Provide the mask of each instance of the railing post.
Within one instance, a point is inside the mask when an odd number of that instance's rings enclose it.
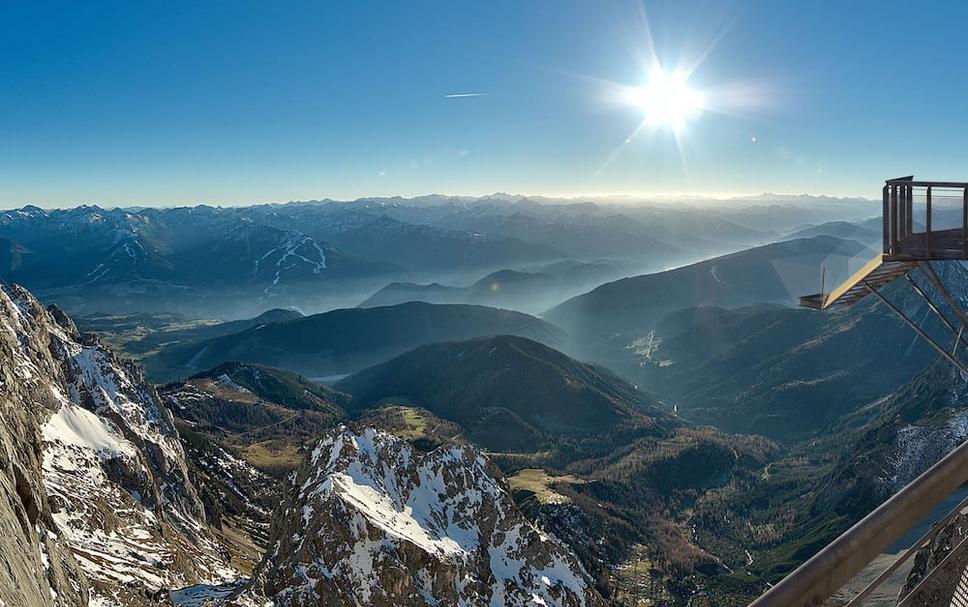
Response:
[[[886,254],[890,253],[890,231],[889,226],[891,219],[889,196],[890,188],[886,183],[882,190],[883,218],[883,253]],[[966,212],[968,214],[968,189],[966,189]],[[968,220],[966,220],[966,229],[968,229]]]
[[[889,235],[890,245],[890,253],[894,254],[897,240],[898,224],[898,198],[899,198],[897,185],[891,185],[891,209],[889,225],[890,231]]]
[[[904,230],[906,225],[906,221],[904,217],[906,205],[905,202],[905,195],[903,186],[897,185],[897,200],[896,204],[897,212],[896,218],[897,224],[896,231],[894,235],[895,248],[897,243],[904,238]]]
[[[907,186],[902,185],[900,191],[900,202],[902,209],[901,214],[902,220],[902,224],[899,230],[899,241],[903,241],[909,234],[907,227],[908,225],[908,218],[910,209],[907,203],[908,198],[907,193],[908,191]]]
[[[962,237],[963,257],[968,259],[968,187],[965,187],[963,194],[963,224]]]
[[[906,209],[905,216],[906,222],[905,237],[911,236],[913,233],[913,186],[905,186],[906,198]]]
[[[928,186],[926,190],[926,223],[925,246],[925,252],[926,258],[932,259],[931,250],[932,215],[932,186]]]

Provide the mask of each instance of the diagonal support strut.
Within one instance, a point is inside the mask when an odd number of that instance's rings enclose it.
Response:
[[[929,261],[918,264],[918,269],[930,280],[932,284],[939,292],[947,304],[955,313],[959,318],[963,326],[968,326],[968,316],[955,301],[938,275]]]
[[[864,284],[868,290],[887,306],[910,327],[932,346],[937,351],[954,365],[964,374],[968,375],[968,369],[945,349],[932,338],[919,326],[909,318],[898,308],[880,293],[868,282],[864,280]]]
[[[959,340],[966,346],[968,345],[963,336],[964,323],[957,330],[952,323],[932,301],[926,292],[911,278],[910,274],[906,274],[905,277],[912,287],[925,302],[926,304],[950,330],[955,336],[955,342],[952,351],[952,356],[957,349]]]

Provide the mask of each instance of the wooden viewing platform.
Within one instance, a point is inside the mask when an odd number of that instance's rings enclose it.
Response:
[[[800,305],[820,311],[834,305],[852,305],[874,290],[878,290],[895,279],[905,275],[921,263],[936,260],[968,260],[968,182],[917,181],[911,176],[886,181],[882,190],[883,208],[883,251],[843,283],[831,291],[800,297]],[[938,214],[950,224],[956,217],[960,225],[953,227],[947,226],[937,229]]]
[[[915,181],[912,176],[886,181],[883,191],[883,250],[844,282],[829,292],[800,297],[801,306],[823,310],[835,305],[850,305],[871,294],[958,370],[962,378],[968,378],[968,313],[962,307],[962,301],[953,297],[931,262],[945,260],[968,260],[968,183]],[[968,482],[968,440],[873,511],[754,601],[750,607],[812,607],[826,603],[846,584],[954,492]],[[897,598],[896,607],[918,607],[924,605],[968,605],[968,538],[945,539],[949,547],[943,558],[933,563]],[[863,587],[850,598],[845,607],[859,607],[922,550],[928,548],[968,507],[966,497]],[[914,320],[881,292],[881,288],[902,276],[940,322],[932,328]],[[938,333],[946,328],[952,338],[946,346]]]

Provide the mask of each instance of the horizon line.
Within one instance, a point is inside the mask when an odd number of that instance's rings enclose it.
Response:
[[[823,193],[795,192],[721,193],[708,192],[694,193],[670,193],[666,192],[646,193],[623,192],[575,193],[564,194],[556,193],[512,193],[495,191],[482,194],[468,194],[440,192],[407,195],[397,194],[385,194],[363,195],[352,198],[295,198],[288,200],[250,200],[237,202],[189,201],[175,201],[163,203],[140,203],[136,202],[116,203],[82,201],[68,204],[58,203],[47,204],[34,202],[0,203],[0,211],[11,211],[31,207],[49,210],[65,210],[83,207],[95,207],[103,209],[160,208],[158,209],[204,206],[227,208],[325,202],[349,204],[367,200],[413,200],[436,197],[467,199],[505,198],[512,199],[544,199],[578,204],[584,202],[639,204],[666,204],[680,201],[697,202],[752,202],[771,196],[779,198],[804,198],[876,202],[876,199],[858,195]]]

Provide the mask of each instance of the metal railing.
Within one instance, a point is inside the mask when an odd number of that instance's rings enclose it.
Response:
[[[917,181],[911,176],[886,180],[882,191],[883,205],[883,252],[887,258],[899,260],[968,259],[968,182]]]
[[[968,441],[966,441],[791,573],[753,602],[749,607],[817,607],[834,595],[870,563],[968,481]],[[968,503],[962,502],[913,545],[890,567],[849,601],[848,606],[857,605],[927,542]],[[917,592],[917,587],[906,595],[904,601],[909,605]]]

